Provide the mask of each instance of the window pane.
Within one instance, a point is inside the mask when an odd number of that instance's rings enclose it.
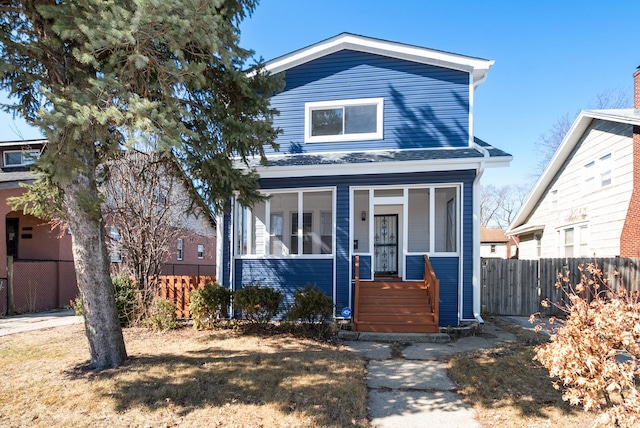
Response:
[[[611,158],[611,154],[608,154],[600,158],[600,166],[601,186],[605,186],[610,185],[612,181],[611,166],[612,165]]]
[[[408,206],[408,251],[413,252],[428,252],[430,239],[429,232],[430,223],[429,218],[430,209],[429,206],[429,197],[430,193],[429,189],[409,189]]]
[[[345,106],[345,134],[364,133],[375,133],[377,130],[377,105],[363,105],[359,106]]]
[[[5,165],[8,166],[13,166],[22,165],[22,156],[21,152],[5,152]]]
[[[311,115],[311,136],[340,135],[343,133],[343,108],[335,108],[333,109],[324,109],[312,110]]]
[[[333,234],[332,213],[331,211],[322,211],[321,214],[320,230],[321,240],[321,254],[332,254],[332,238]]]
[[[457,245],[458,211],[456,197],[456,188],[443,188],[435,190],[435,248],[435,252],[457,252]]]
[[[570,228],[565,230],[564,242],[565,246],[564,256],[567,257],[573,257],[574,251],[574,228]]]
[[[297,239],[292,239],[290,232],[292,226],[290,222],[291,218],[290,213],[298,211],[298,193],[276,193],[270,199],[270,205],[271,213],[277,215],[276,222],[271,224],[271,228],[270,235],[276,240],[277,244],[271,245],[273,252],[270,254],[285,255],[298,253],[294,250],[291,245],[297,245]],[[286,237],[283,235],[287,233]]]
[[[271,213],[270,218],[270,254],[279,255],[284,254],[284,250],[283,237],[284,222],[282,213]]]

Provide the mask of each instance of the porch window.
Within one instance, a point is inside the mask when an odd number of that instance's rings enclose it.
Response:
[[[457,192],[457,188],[437,188],[435,191],[435,227],[434,231],[435,237],[435,252],[457,252],[458,215]]]
[[[314,102],[305,104],[305,142],[348,141],[374,139],[382,139],[383,98],[363,99]]]
[[[317,191],[310,191],[282,192],[272,191],[267,201],[255,205],[252,210],[238,206],[235,217],[236,231],[236,255],[273,255],[277,256],[327,254],[332,254],[333,248],[333,191]]]
[[[420,188],[416,189],[409,189],[408,196],[408,252],[420,252],[424,253],[430,251],[430,189],[426,188]]]

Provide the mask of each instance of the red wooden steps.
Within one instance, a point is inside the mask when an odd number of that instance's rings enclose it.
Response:
[[[419,281],[403,281],[384,280],[386,281],[360,282],[359,295],[359,304],[355,326],[356,331],[367,332],[399,332],[434,333],[439,331],[428,293],[423,282]]]

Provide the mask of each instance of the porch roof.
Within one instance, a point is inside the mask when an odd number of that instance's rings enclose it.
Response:
[[[371,151],[354,151],[301,154],[284,154],[267,157],[267,167],[289,167],[302,166],[364,164],[386,162],[433,161],[442,160],[463,160],[467,159],[477,161],[488,158],[484,160],[511,160],[511,155],[475,137],[476,147],[453,148],[389,150]],[[265,166],[260,164],[259,158],[249,164],[254,167]]]

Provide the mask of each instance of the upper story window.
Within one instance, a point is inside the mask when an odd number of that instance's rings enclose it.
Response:
[[[34,160],[40,155],[38,150],[12,150],[4,152],[4,167],[11,167],[24,166],[32,164]]]
[[[383,98],[371,98],[365,99],[313,102],[305,104],[305,142],[325,142],[382,139],[383,135]]]
[[[596,160],[585,164],[583,168],[583,177],[584,179],[583,184],[584,194],[589,193],[600,188],[608,186],[612,184],[612,173],[613,165],[611,152]]]

